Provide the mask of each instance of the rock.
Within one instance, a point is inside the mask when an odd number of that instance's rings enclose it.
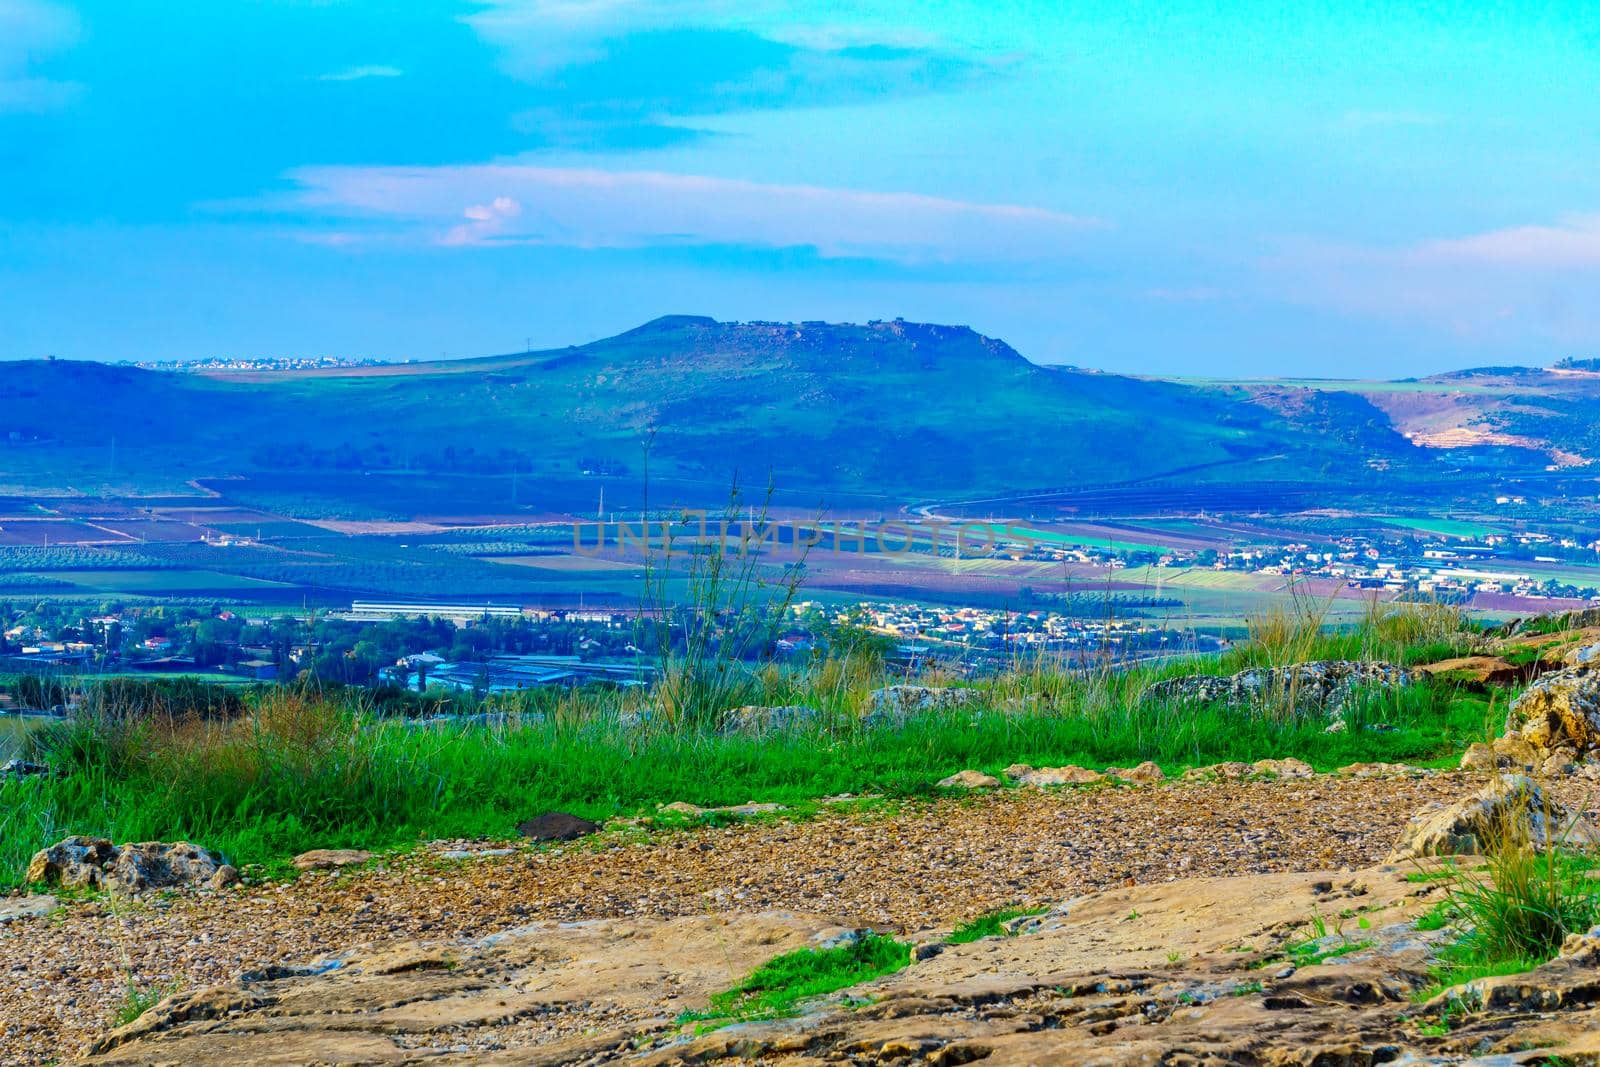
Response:
[[[1142,700],[1178,703],[1219,703],[1235,707],[1259,707],[1289,703],[1296,709],[1338,714],[1359,688],[1397,688],[1417,682],[1420,673],[1386,663],[1332,660],[1307,662],[1284,667],[1252,668],[1230,676],[1200,675],[1173,678],[1158,682],[1145,691]]]
[[[907,685],[889,686],[872,691],[865,722],[870,726],[903,724],[909,717],[923,713],[972,707],[980,699],[977,689]]]
[[[1521,775],[1505,774],[1473,796],[1448,806],[1431,805],[1414,815],[1387,859],[1392,863],[1432,856],[1483,854],[1508,832],[1515,834],[1525,828],[1529,844],[1541,849],[1553,845],[1575,850],[1590,850],[1600,847],[1600,832],[1581,816],[1545,794],[1535,782]]]
[[[1570,748],[1581,754],[1600,752],[1600,672],[1591,671],[1588,667],[1572,667],[1539,677],[1510,705],[1506,723],[1506,734],[1513,734],[1536,749],[1547,754],[1563,747]]]
[[[1254,765],[1236,761],[1229,761],[1202,767],[1191,768],[1182,775],[1183,780],[1201,780],[1213,778],[1240,780],[1250,777],[1254,772]]]
[[[442,859],[456,861],[462,861],[503,857],[516,854],[517,850],[510,848],[490,848],[477,850],[467,849],[449,849],[441,851],[438,855]]]
[[[812,725],[820,715],[816,708],[795,705],[777,706],[747,705],[724,712],[721,729],[724,734],[740,734],[752,736],[760,736]]]
[[[51,895],[34,895],[11,899],[0,898],[0,925],[15,921],[47,915],[57,908],[57,898]]]
[[[602,828],[599,823],[564,812],[552,811],[540,815],[519,824],[516,829],[520,835],[535,841],[569,841],[598,832]]]
[[[1569,667],[1588,667],[1600,665],[1600,643],[1591,642],[1579,645],[1567,651],[1562,657],[1562,663]]]
[[[79,836],[69,838],[36,854],[30,864],[27,877],[30,882],[58,885],[64,888],[90,888],[117,887],[133,892],[181,886],[211,885],[226,866],[217,854],[186,842],[171,843],[147,842],[116,846],[107,840]]]
[[[1001,783],[997,778],[973,769],[967,769],[941,780],[936,784],[941,788],[986,789],[999,787]]]
[[[115,859],[117,851],[113,843],[105,839],[73,836],[35,854],[31,859],[26,878],[29,883],[59,886],[64,889],[97,888],[104,884],[106,869]]]
[[[370,851],[355,849],[318,849],[308,851],[295,856],[292,861],[294,866],[302,871],[333,869],[365,863],[375,855]]]
[[[1021,763],[1007,768],[1004,773],[1007,778],[1020,785],[1039,788],[1069,785],[1087,785],[1105,781],[1105,775],[1074,765],[1052,768],[1033,768]]]
[[[185,885],[209,884],[225,865],[216,854],[187,842],[172,843],[144,842],[120,846],[109,874],[111,880],[135,891]]]
[[[233,866],[229,864],[221,864],[208,882],[210,888],[219,890],[227,888],[239,883],[241,879],[239,871]]]
[[[1456,680],[1482,685],[1510,685],[1524,677],[1523,670],[1499,656],[1476,655],[1453,658],[1421,666],[1417,669],[1433,677],[1446,676]]]
[[[1293,757],[1279,760],[1267,759],[1259,760],[1252,764],[1253,774],[1280,778],[1304,778],[1313,776],[1315,772],[1309,764]]]
[[[1487,744],[1477,743],[1471,745],[1463,755],[1460,766],[1464,770],[1488,771],[1509,770],[1528,772],[1540,771],[1544,765],[1556,753],[1542,751],[1518,735],[1508,735],[1495,739]],[[1573,754],[1571,749],[1563,748],[1562,753]]]
[[[1159,766],[1152,761],[1147,760],[1131,768],[1108,767],[1105,774],[1132,784],[1147,784],[1164,781],[1166,776]]]
[[[659,811],[679,814],[694,818],[710,815],[725,815],[737,817],[746,817],[774,813],[787,810],[784,805],[776,803],[750,801],[740,805],[731,805],[716,807],[702,807],[688,802],[678,801],[659,806]]]
[[[678,801],[661,805],[658,810],[693,817],[697,817],[704,814],[708,809],[686,802]]]
[[[1364,778],[1383,777],[1416,777],[1431,773],[1423,769],[1401,764],[1382,762],[1358,762],[1338,768],[1335,773],[1343,776]]]
[[[7,778],[17,779],[49,774],[49,766],[16,758],[6,761],[0,768],[0,780]]]
[[[728,1026],[676,1026],[679,1012],[698,1011],[774,957],[801,949],[848,945],[854,933],[837,916],[723,910],[675,918],[598,916],[579,922],[545,921],[450,943],[349,946],[337,967],[312,971],[287,967],[219,986],[184,989],[131,1025],[98,1037],[87,1064],[171,1064],[472,1062],[635,1065],[764,1063],[1027,1064],[1252,1064],[1267,1067],[1372,1067],[1377,1064],[1459,1061],[1482,1051],[1539,1048],[1546,1059],[1569,1050],[1533,1040],[1541,1031],[1469,1030],[1450,1047],[1395,1018],[1414,1009],[1407,994],[1428,981],[1429,955],[1410,921],[1428,907],[1400,870],[1191,879],[1094,892],[1061,909],[1004,928],[1015,936],[940,947],[918,937],[909,950],[916,964],[807,1002],[800,1011]],[[1373,929],[1351,934],[1372,945],[1313,968],[1268,963],[1316,915],[1347,907],[1374,915]],[[1494,1058],[1495,1063],[1534,1062],[1519,1052]],[[1592,1002],[1570,997],[1580,1013]]]

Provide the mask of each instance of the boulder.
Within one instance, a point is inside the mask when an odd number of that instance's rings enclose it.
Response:
[[[27,881],[66,888],[119,888],[133,892],[176,887],[208,885],[219,889],[238,881],[238,872],[215,853],[187,842],[168,843],[146,842],[117,846],[105,839],[73,836],[35,854],[28,869]]]
[[[1164,781],[1166,776],[1159,766],[1152,761],[1147,760],[1131,768],[1108,767],[1105,774],[1131,784],[1147,784]]]
[[[1005,777],[1020,785],[1035,787],[1046,787],[1093,784],[1105,781],[1105,775],[1085,768],[1074,765],[1052,768],[1036,768],[1023,764],[1015,764],[1005,770]]]
[[[552,810],[518,824],[517,830],[520,835],[537,842],[552,841],[569,841],[598,832],[602,828],[599,823],[564,812]]]
[[[1182,779],[1191,781],[1218,778],[1232,780],[1241,780],[1249,777],[1255,772],[1252,764],[1235,761],[1230,761],[1207,766],[1192,768],[1184,772]]]
[[[370,851],[355,849],[316,849],[299,854],[293,858],[292,863],[299,870],[304,871],[333,869],[365,863],[375,855]]]
[[[1573,850],[1592,850],[1600,846],[1600,832],[1587,820],[1547,795],[1536,783],[1522,775],[1505,774],[1473,796],[1449,805],[1432,804],[1413,815],[1387,859],[1391,863],[1436,856],[1484,854],[1507,836],[1525,835],[1529,843],[1538,849],[1554,845]]]
[[[724,734],[737,734],[753,736],[762,736],[814,724],[819,714],[817,709],[805,706],[791,705],[779,706],[747,705],[724,712],[721,729]]]
[[[1585,666],[1568,668],[1539,677],[1509,707],[1505,733],[1517,737],[1542,753],[1549,754],[1561,748],[1569,748],[1581,755],[1600,752],[1600,674]]]
[[[995,777],[973,769],[967,769],[940,780],[937,784],[940,788],[986,789],[999,787],[1002,783]]]
[[[1259,707],[1290,702],[1296,709],[1339,714],[1359,688],[1398,688],[1418,681],[1420,673],[1382,662],[1332,660],[1309,662],[1281,667],[1251,668],[1229,676],[1199,675],[1166,679],[1153,685],[1143,693],[1143,700],[1179,703],[1219,703],[1234,707]]]
[[[54,911],[58,905],[57,899],[50,895],[34,895],[10,899],[0,898],[0,925],[20,920],[45,916]]]
[[[1537,748],[1519,736],[1513,734],[1496,738],[1487,744],[1479,743],[1470,746],[1463,755],[1460,766],[1465,770],[1495,771],[1504,770],[1527,772],[1541,771],[1542,767],[1555,753]],[[1571,753],[1572,749],[1562,748],[1561,753]]]
[[[65,889],[97,888],[104,884],[106,870],[115,859],[117,850],[113,843],[107,839],[71,836],[35,854],[31,859],[26,878],[29,883],[61,886]]]
[[[899,725],[912,716],[928,712],[950,710],[971,707],[979,701],[979,691],[967,688],[938,687],[904,684],[885,687],[872,691],[865,722],[869,725]]]
[[[1304,778],[1313,776],[1315,772],[1310,765],[1293,757],[1284,759],[1264,759],[1255,761],[1251,766],[1255,775],[1279,778]]]
[[[1421,666],[1417,669],[1434,677],[1445,676],[1461,681],[1484,685],[1511,685],[1524,676],[1522,669],[1498,656],[1475,655],[1449,659]]]

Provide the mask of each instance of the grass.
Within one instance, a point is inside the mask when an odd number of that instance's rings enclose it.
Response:
[[[825,949],[804,949],[777,956],[730,989],[712,996],[708,1011],[685,1013],[679,1021],[739,1020],[776,1018],[794,1014],[799,1002],[836,991],[904,968],[911,960],[911,946],[888,937],[869,933],[841,946]]]
[[[980,915],[957,927],[946,939],[946,944],[963,944],[1002,934],[1002,925],[1014,919],[1042,914],[1047,911],[1048,907],[1018,907],[1002,909]]]
[[[1572,854],[1561,847],[1561,842],[1536,844],[1530,832],[1533,812],[1510,813],[1492,833],[1484,866],[1473,869],[1456,868],[1448,884],[1449,899],[1419,920],[1418,929],[1440,928],[1447,923],[1462,926],[1466,933],[1441,951],[1431,985],[1418,992],[1418,999],[1428,999],[1452,987],[1484,977],[1523,973],[1555,958],[1568,934],[1586,931],[1600,922],[1600,883],[1588,876],[1594,865],[1592,857]],[[1553,822],[1551,811],[1542,814],[1547,824]]]
[[[136,1021],[157,1004],[177,991],[180,986],[176,983],[156,984],[142,987],[130,981],[126,985],[124,999],[113,1013],[113,1026],[118,1027],[124,1026]]]
[[[614,716],[571,722],[556,716],[501,727],[411,728],[329,699],[272,690],[243,718],[233,722],[162,724],[115,719],[81,720],[34,734],[28,742],[61,773],[0,783],[0,885],[17,885],[31,853],[73,832],[128,840],[190,840],[220,851],[236,864],[268,863],[313,847],[387,848],[432,838],[510,837],[519,821],[552,809],[599,819],[642,812],[678,799],[709,807],[755,800],[794,804],[841,793],[932,797],[937,779],[968,766],[997,772],[1013,762],[1101,767],[1153,759],[1170,772],[1187,765],[1297,755],[1322,771],[1360,759],[1416,762],[1450,758],[1482,733],[1483,699],[1445,689],[1416,687],[1361,704],[1346,715],[1353,729],[1326,734],[1326,718],[1210,707],[1189,708],[1116,700],[1075,709],[923,715],[898,726],[867,729],[843,714],[762,738],[619,726]],[[1381,721],[1395,729],[1374,734],[1361,725]]]
[[[1030,660],[977,684],[975,706],[869,727],[870,692],[895,679],[871,649],[796,666],[721,664],[708,654],[694,672],[738,670],[738,681],[676,686],[669,702],[697,693],[695,710],[680,704],[635,725],[621,717],[657,695],[546,690],[493,705],[510,713],[504,724],[418,729],[377,715],[358,692],[278,688],[244,693],[244,714],[222,719],[131,711],[100,700],[74,720],[44,728],[17,742],[58,773],[0,782],[0,887],[19,885],[31,853],[72,833],[130,840],[189,840],[221,852],[234,864],[271,866],[307,848],[402,848],[428,838],[509,838],[518,822],[551,809],[598,819],[651,812],[660,804],[681,800],[706,807],[761,801],[803,807],[818,797],[843,793],[932,798],[935,781],[967,767],[997,773],[1014,762],[1099,768],[1153,760],[1169,773],[1214,762],[1297,757],[1324,771],[1358,761],[1451,763],[1468,743],[1483,739],[1489,698],[1441,681],[1355,694],[1344,710],[1345,731],[1330,734],[1328,712],[1273,699],[1246,709],[1148,700],[1144,692],[1160,678],[1319,658],[1401,658],[1408,646],[1473,637],[1453,611],[1422,605],[1376,605],[1356,632],[1327,633],[1318,604],[1302,600],[1296,610],[1257,618],[1249,641],[1225,654],[1124,670]],[[730,701],[812,707],[816,720],[760,737],[721,734],[717,724]],[[917,681],[952,684],[933,673]]]

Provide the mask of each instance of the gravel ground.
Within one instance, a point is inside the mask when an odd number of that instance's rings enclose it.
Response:
[[[1190,783],[1136,789],[1020,790],[822,817],[660,833],[618,831],[572,844],[496,857],[446,861],[429,848],[382,860],[362,869],[307,874],[296,881],[139,901],[87,900],[45,917],[0,926],[0,1060],[40,1064],[73,1055],[86,1039],[105,1030],[131,979],[140,987],[206,985],[273,962],[302,962],[355,945],[402,939],[474,938],[535,919],[565,920],[785,907],[910,930],[946,926],[1003,905],[1059,900],[1097,889],[1190,876],[1364,866],[1382,860],[1409,815],[1426,801],[1459,799],[1481,783],[1451,774],[1411,779],[1339,779]]]

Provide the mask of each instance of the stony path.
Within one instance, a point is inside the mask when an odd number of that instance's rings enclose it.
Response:
[[[481,859],[445,860],[424,849],[355,872],[306,874],[296,882],[147,901],[82,901],[55,915],[0,926],[0,1060],[27,1063],[70,1057],[88,1037],[103,1031],[131,976],[137,985],[205,985],[274,962],[301,962],[348,947],[392,940],[476,937],[535,919],[694,915],[731,909],[792,908],[907,929],[946,925],[1007,904],[1054,901],[1097,889],[1197,875],[1357,867],[1381,861],[1411,811],[1429,801],[1459,798],[1474,786],[1471,780],[1443,774],[1429,778],[1190,783],[1135,789],[1019,791],[903,806],[894,810],[629,837],[615,833],[556,848]]]

